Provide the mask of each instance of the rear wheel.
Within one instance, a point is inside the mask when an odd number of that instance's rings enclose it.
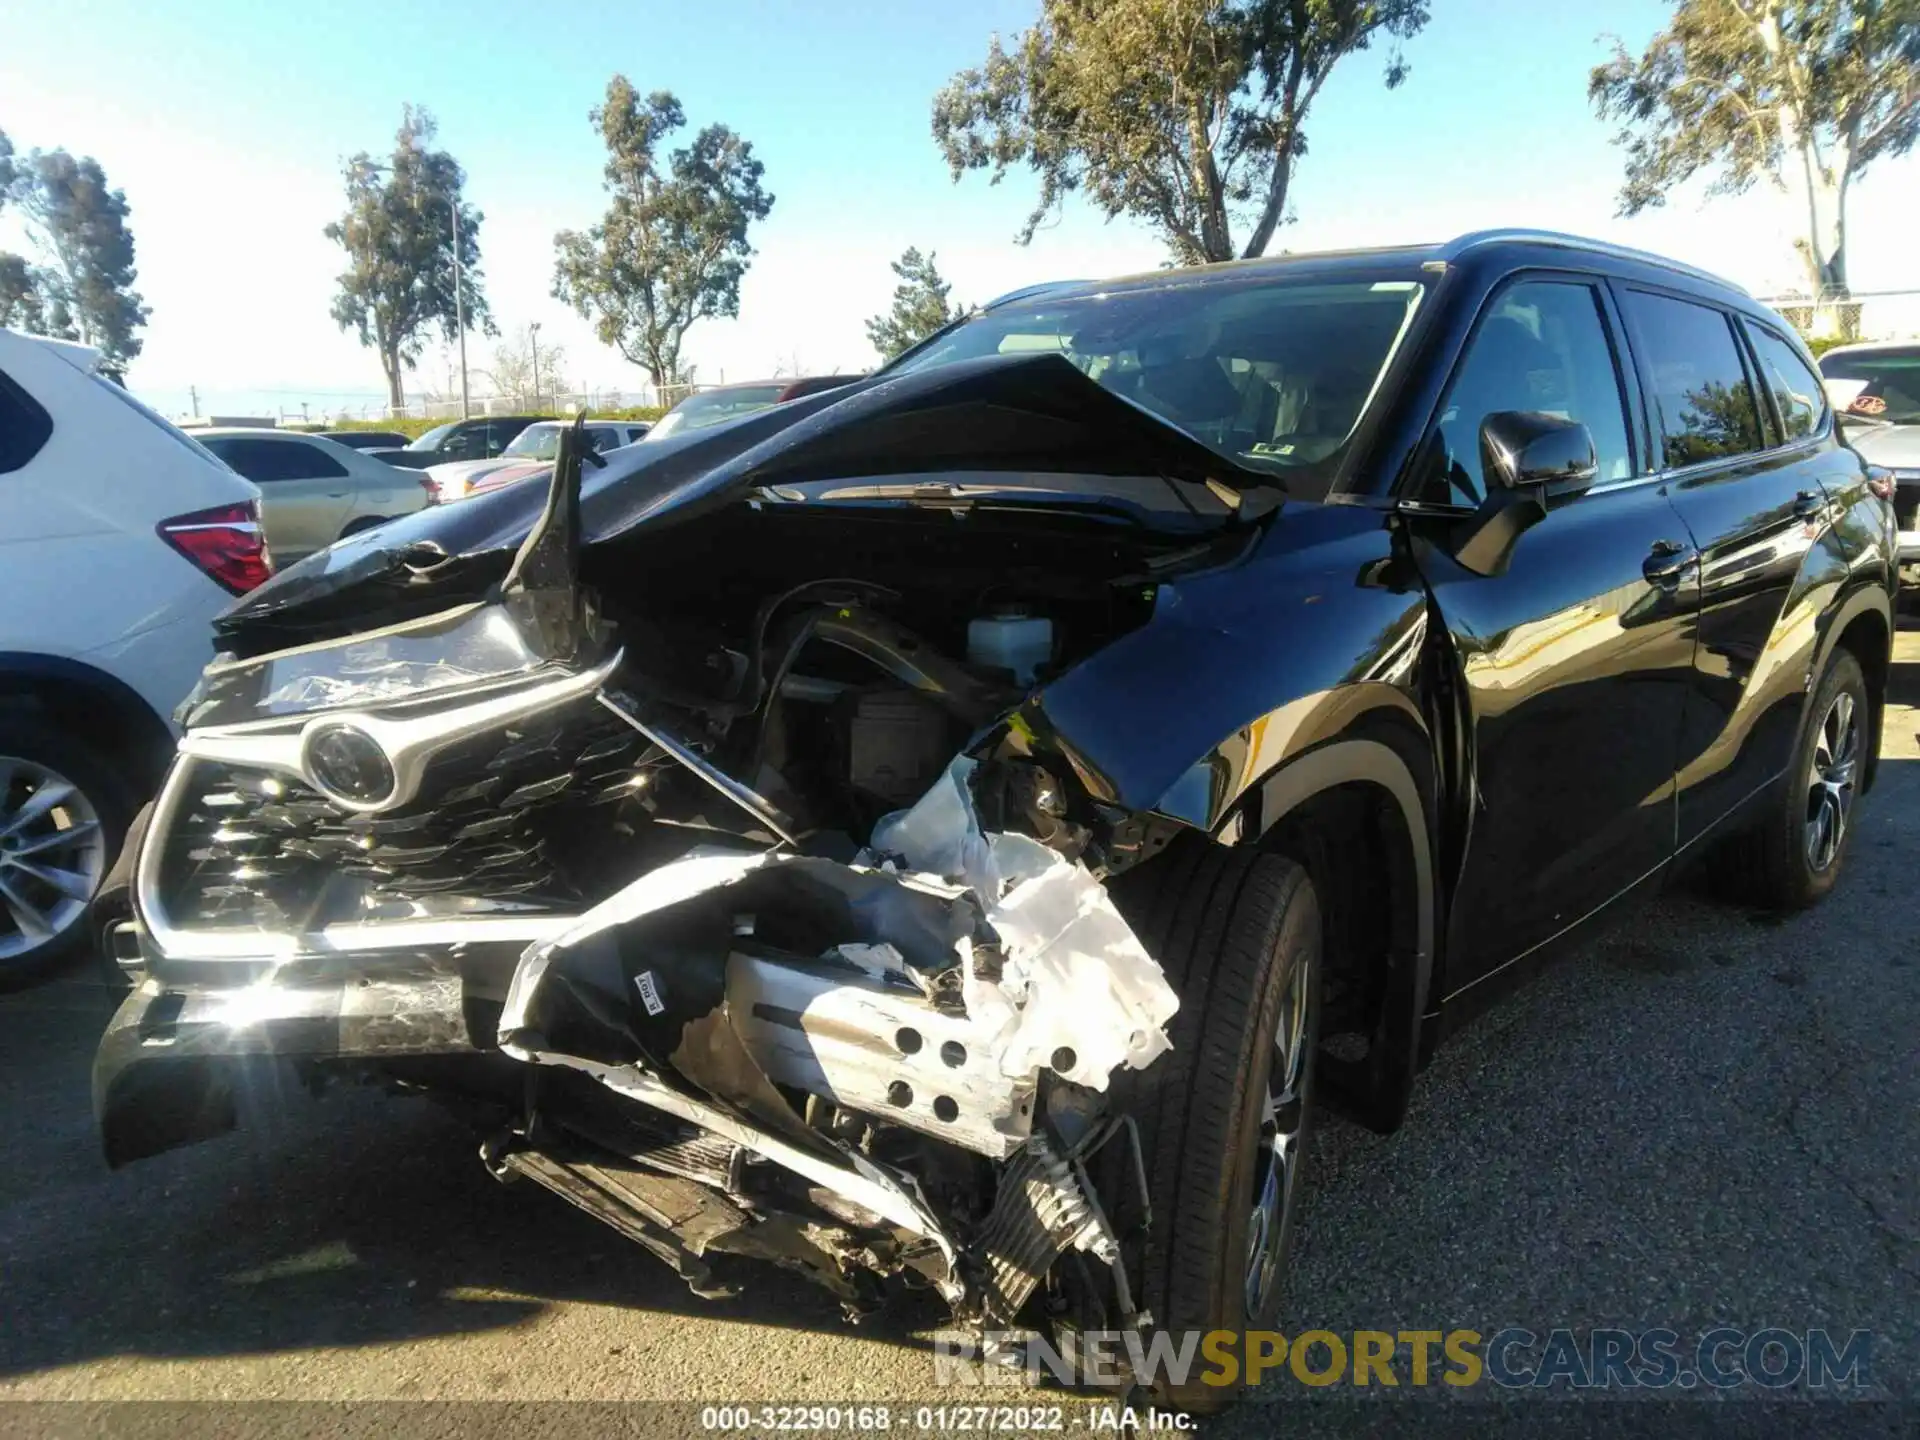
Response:
[[[1116,1101],[1140,1121],[1154,1223],[1144,1253],[1134,1256],[1156,1327],[1174,1332],[1262,1328],[1278,1311],[1301,1191],[1320,1015],[1322,927],[1318,901],[1305,869],[1289,859],[1207,845],[1168,855],[1115,883],[1116,899],[1182,999],[1170,1028],[1173,1050],[1139,1076],[1122,1076]],[[1193,1408],[1213,1408],[1233,1397],[1230,1389],[1163,1383],[1162,1398]]]
[[[343,540],[388,523],[391,517],[377,516],[363,516],[350,521],[343,529],[338,539]]]
[[[87,940],[87,908],[125,833],[131,810],[128,786],[112,766],[85,743],[26,719],[0,719],[0,987],[22,983],[72,955]]]
[[[1743,900],[1769,910],[1797,910],[1819,902],[1837,883],[1853,833],[1853,805],[1864,777],[1871,726],[1870,699],[1861,665],[1850,650],[1836,650],[1810,697],[1794,757],[1778,798],[1770,803],[1765,818],[1729,850],[1726,872]]]

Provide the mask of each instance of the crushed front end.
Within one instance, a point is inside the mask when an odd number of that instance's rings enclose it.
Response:
[[[1115,1082],[1163,1054],[1177,998],[1103,883],[1166,843],[1181,822],[1124,806],[1045,726],[1036,687],[1150,618],[1164,576],[1232,555],[1232,534],[1090,522],[1064,508],[974,512],[955,504],[836,508],[814,493],[759,491],[670,529],[581,536],[580,455],[570,441],[542,511],[514,552],[476,558],[399,535],[309,564],[375,578],[295,604],[257,603],[189,703],[179,755],[101,908],[136,986],[101,1044],[94,1095],[109,1159],[119,1164],[220,1130],[251,1070],[274,1066],[316,1080],[352,1073],[490,1106],[482,1159],[500,1177],[530,1179],[594,1214],[668,1263],[700,1294],[724,1293],[714,1256],[745,1255],[800,1270],[861,1314],[895,1277],[939,1289],[965,1324],[1012,1324],[1074,1252],[1075,1304],[1110,1323],[1142,1324],[1113,1218],[1114,1185],[1139,1191],[1143,1165]]]

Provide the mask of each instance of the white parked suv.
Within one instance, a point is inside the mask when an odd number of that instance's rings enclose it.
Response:
[[[94,370],[97,351],[0,329],[0,987],[38,971],[85,941],[87,904],[173,749],[171,714],[210,658],[210,622],[225,606],[269,574],[254,486]]]

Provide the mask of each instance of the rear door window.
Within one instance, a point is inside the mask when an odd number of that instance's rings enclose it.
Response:
[[[52,434],[53,425],[49,413],[11,378],[0,371],[0,474],[20,470],[42,449]]]
[[[210,436],[204,441],[205,445],[245,478],[260,484],[310,479],[343,478],[348,473],[342,465],[316,448],[290,441],[238,436]]]
[[[1759,451],[1765,446],[1757,401],[1727,313],[1713,307],[1638,290],[1624,290],[1620,299],[1652,397],[1661,431],[1664,467],[1674,469]]]

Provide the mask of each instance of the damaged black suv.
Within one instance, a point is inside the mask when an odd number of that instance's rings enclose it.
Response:
[[[634,1239],[707,1294],[753,1256],[801,1270],[860,1312],[894,1280],[937,1288],[963,1325],[1243,1330],[1275,1313],[1312,1112],[1323,1103],[1391,1129],[1437,1040],[1598,913],[1712,849],[1760,905],[1806,906],[1834,885],[1876,757],[1891,637],[1895,528],[1883,485],[1840,440],[1807,352],[1775,315],[1711,275],[1591,242],[1517,231],[1424,247],[1296,257],[1029,290],[992,304],[858,383],[603,459],[570,439],[552,475],[357,535],[265,584],[224,617],[171,771],[98,905],[108,941],[137,982],[98,1052],[96,1112],[115,1165],[216,1132],[261,1065],[374,1076],[483,1102],[486,1164],[550,1188]]]

